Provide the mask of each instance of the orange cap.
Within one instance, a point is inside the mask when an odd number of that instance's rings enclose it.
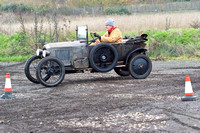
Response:
[[[10,73],[6,73],[6,78],[10,78]]]
[[[190,81],[190,78],[187,74],[185,81]]]

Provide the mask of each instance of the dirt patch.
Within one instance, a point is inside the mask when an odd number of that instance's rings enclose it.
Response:
[[[1,88],[0,93],[4,94],[5,74],[10,72],[13,92],[17,99],[5,100],[0,99],[0,131],[5,132],[84,132],[146,132],[199,132],[200,128],[200,107],[199,100],[188,102],[182,102],[180,97],[184,96],[185,86],[185,76],[189,75],[191,79],[193,90],[196,96],[199,97],[200,62],[196,61],[153,61],[153,68],[152,72],[148,78],[140,80],[133,79],[132,77],[120,77],[113,71],[106,73],[86,73],[66,74],[62,83],[58,87],[48,88],[38,84],[31,83],[25,76],[24,71],[24,63],[0,63],[0,80]]]

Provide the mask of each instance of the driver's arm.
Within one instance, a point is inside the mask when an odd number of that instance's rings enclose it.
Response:
[[[90,44],[91,45],[96,45],[100,43],[100,42],[98,38],[95,42]]]
[[[121,34],[120,30],[117,30],[113,31],[110,35],[109,37],[107,32],[107,34],[103,34],[105,35],[101,37],[101,42],[114,43],[118,42],[118,40],[122,38],[122,34]]]

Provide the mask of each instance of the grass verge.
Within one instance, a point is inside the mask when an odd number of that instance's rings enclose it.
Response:
[[[147,51],[148,56],[152,59],[165,60],[199,60],[200,54],[200,29],[171,29],[173,30],[161,31],[155,30],[151,30],[143,31],[143,33],[149,34],[148,39],[147,45],[148,53]],[[33,44],[35,42],[31,39],[30,35],[25,35],[21,33],[15,33],[17,34],[9,35],[0,35],[0,40],[2,44],[1,46],[0,44],[0,61],[7,61],[11,62],[16,61],[23,61],[27,60],[30,56],[35,54],[35,50],[37,49],[37,45]],[[73,40],[77,39],[75,37],[75,33],[70,33],[70,35],[62,35],[64,36],[58,40],[60,41]],[[139,33],[134,32],[130,32],[129,35],[136,35]],[[103,32],[98,32],[98,34],[102,35],[105,33]],[[124,36],[128,33],[123,33],[123,37]],[[47,39],[45,39],[49,42],[51,41]],[[65,38],[65,36],[67,37],[69,38]],[[48,34],[47,37],[48,39]]]

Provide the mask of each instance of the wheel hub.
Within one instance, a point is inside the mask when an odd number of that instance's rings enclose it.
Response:
[[[54,73],[54,69],[52,68],[48,68],[47,73],[49,75],[53,75]]]
[[[144,59],[140,58],[140,59],[135,60],[135,62],[133,62],[133,71],[139,75],[140,75],[144,74],[147,70],[148,68],[147,61]]]
[[[139,69],[143,69],[144,65],[143,64],[139,64],[138,67]]]
[[[107,60],[107,55],[103,54],[100,56],[100,60],[103,62],[106,62]]]

